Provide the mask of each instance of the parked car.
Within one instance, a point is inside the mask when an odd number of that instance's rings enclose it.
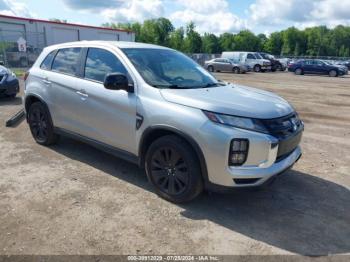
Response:
[[[268,60],[262,58],[258,53],[254,52],[244,52],[236,51],[234,52],[223,52],[221,56],[222,58],[238,60],[241,63],[247,64],[256,72],[264,72],[267,70],[271,70],[271,62]]]
[[[284,69],[285,71],[288,67],[288,66],[291,61],[291,59],[287,58],[277,58],[277,59],[282,65],[285,69]]]
[[[242,64],[236,63],[232,60],[221,58],[217,58],[207,61],[205,61],[205,65],[204,66],[208,71],[213,72],[217,71],[220,72],[232,72],[237,74],[240,73],[246,73],[248,70],[246,66]]]
[[[271,71],[275,72],[276,71],[284,71],[286,70],[286,66],[283,64],[272,55],[267,53],[261,52],[258,53],[265,59],[270,61],[271,65]]]
[[[303,124],[292,106],[278,95],[269,92],[219,81],[189,57],[177,51],[161,46],[131,42],[82,41],[51,46],[45,49],[25,77],[24,106],[30,130],[36,142],[42,145],[49,145],[55,143],[59,135],[66,135],[80,140],[144,167],[149,180],[154,186],[156,193],[169,201],[178,202],[188,201],[199,195],[203,189],[218,190],[262,185],[275,176],[291,167],[301,156],[300,140],[303,132]]]
[[[314,59],[307,59],[305,60],[300,60],[294,63],[289,65],[288,70],[288,71],[293,72],[297,75],[308,74],[324,74],[328,75],[332,77],[341,76],[345,74],[345,70],[343,68],[333,65],[327,64],[324,62],[320,60]]]
[[[0,66],[0,96],[3,97],[5,96],[10,97],[16,97],[16,96],[19,91],[19,82],[15,74],[9,69],[1,65]]]

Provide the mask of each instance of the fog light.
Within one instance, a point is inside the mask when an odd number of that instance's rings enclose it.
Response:
[[[247,158],[249,145],[249,141],[246,139],[233,139],[231,142],[230,148],[229,163],[230,166],[239,166],[243,164],[246,160]]]

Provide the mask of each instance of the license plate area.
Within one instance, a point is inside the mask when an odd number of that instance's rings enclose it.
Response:
[[[292,152],[299,144],[301,140],[302,135],[302,131],[300,131],[292,136],[280,141],[277,155],[277,158],[284,156]]]

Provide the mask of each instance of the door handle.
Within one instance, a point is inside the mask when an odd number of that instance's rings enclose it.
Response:
[[[42,80],[46,85],[50,85],[51,83],[52,82],[47,79],[49,78],[45,78]]]
[[[85,90],[79,90],[81,91],[76,91],[77,94],[85,98],[89,97],[88,96],[88,95]]]

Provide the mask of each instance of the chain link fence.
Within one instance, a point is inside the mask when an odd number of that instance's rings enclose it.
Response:
[[[4,30],[0,29],[0,63],[8,67],[15,68],[27,68],[31,66],[39,55],[44,47],[46,46],[46,41],[44,33],[19,31],[9,30]],[[24,43],[20,49],[19,42]]]

